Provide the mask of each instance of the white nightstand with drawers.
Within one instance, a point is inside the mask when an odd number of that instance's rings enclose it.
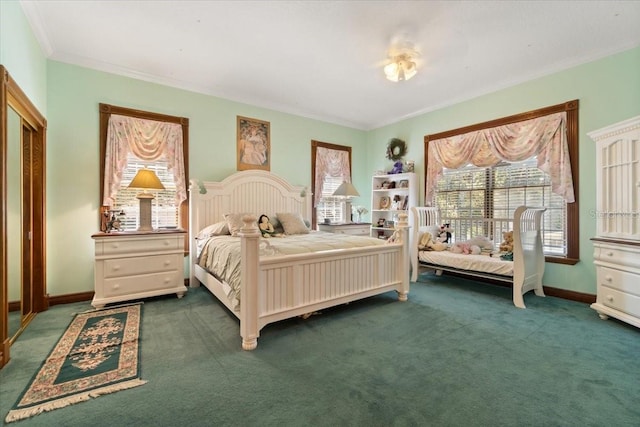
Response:
[[[163,230],[148,232],[133,232],[99,233],[91,235],[95,242],[95,266],[94,279],[95,293],[92,303],[95,308],[103,308],[105,304],[174,293],[180,298],[188,291],[184,284],[184,238],[186,231],[179,230]]]
[[[369,236],[369,232],[371,224],[369,223],[338,223],[334,224],[319,224],[317,228],[321,231],[342,234],[356,235]]]

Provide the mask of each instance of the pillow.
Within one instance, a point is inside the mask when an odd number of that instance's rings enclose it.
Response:
[[[227,224],[230,234],[235,237],[243,226],[244,224],[241,218],[246,215],[252,215],[248,213],[228,213],[224,214],[224,218]]]
[[[285,234],[289,235],[302,234],[309,234],[309,228],[307,228],[304,221],[302,217],[299,213],[277,213],[276,215],[279,221],[282,225],[284,229]]]
[[[278,219],[277,216],[274,216],[274,218],[270,218],[270,222],[271,222],[274,228],[274,232],[277,234],[283,234],[285,233],[284,229],[282,225]]]
[[[228,226],[226,221],[222,221],[217,223],[209,225],[201,230],[196,237],[197,240],[203,240],[208,238],[212,236],[222,235],[226,235],[230,234]]]

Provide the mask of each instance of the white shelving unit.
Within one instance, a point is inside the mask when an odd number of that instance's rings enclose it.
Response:
[[[416,174],[413,171],[408,173],[376,175],[372,176],[371,217],[371,236],[386,239],[390,237],[393,233],[398,220],[398,214],[405,212],[409,216],[411,215],[410,208],[418,204],[418,186]],[[410,216],[408,224],[412,224],[412,220]],[[410,241],[410,246],[414,243]]]

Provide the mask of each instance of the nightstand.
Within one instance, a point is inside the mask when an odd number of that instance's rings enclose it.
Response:
[[[188,291],[184,284],[184,230],[175,229],[144,232],[132,232],[98,233],[91,236],[95,242],[95,263],[94,280],[95,294],[91,305],[101,309],[105,304],[174,293],[180,298]]]
[[[318,224],[318,230],[322,231],[340,234],[359,235],[365,236],[369,236],[369,232],[371,224],[369,223],[337,223],[335,224]]]

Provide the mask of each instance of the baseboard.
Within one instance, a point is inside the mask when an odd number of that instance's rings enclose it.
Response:
[[[596,294],[589,294],[566,290],[547,286],[542,286],[546,295],[588,304],[594,303],[596,300]],[[513,287],[510,283],[489,278],[485,278],[467,275],[465,274],[453,272],[446,272],[445,274],[452,276],[479,281],[505,287]]]
[[[55,296],[49,296],[48,298],[49,306],[64,304],[80,302],[88,301],[92,300],[94,296],[94,291],[84,292],[71,294],[67,294]],[[184,281],[185,287],[189,287],[189,279],[185,277]]]

